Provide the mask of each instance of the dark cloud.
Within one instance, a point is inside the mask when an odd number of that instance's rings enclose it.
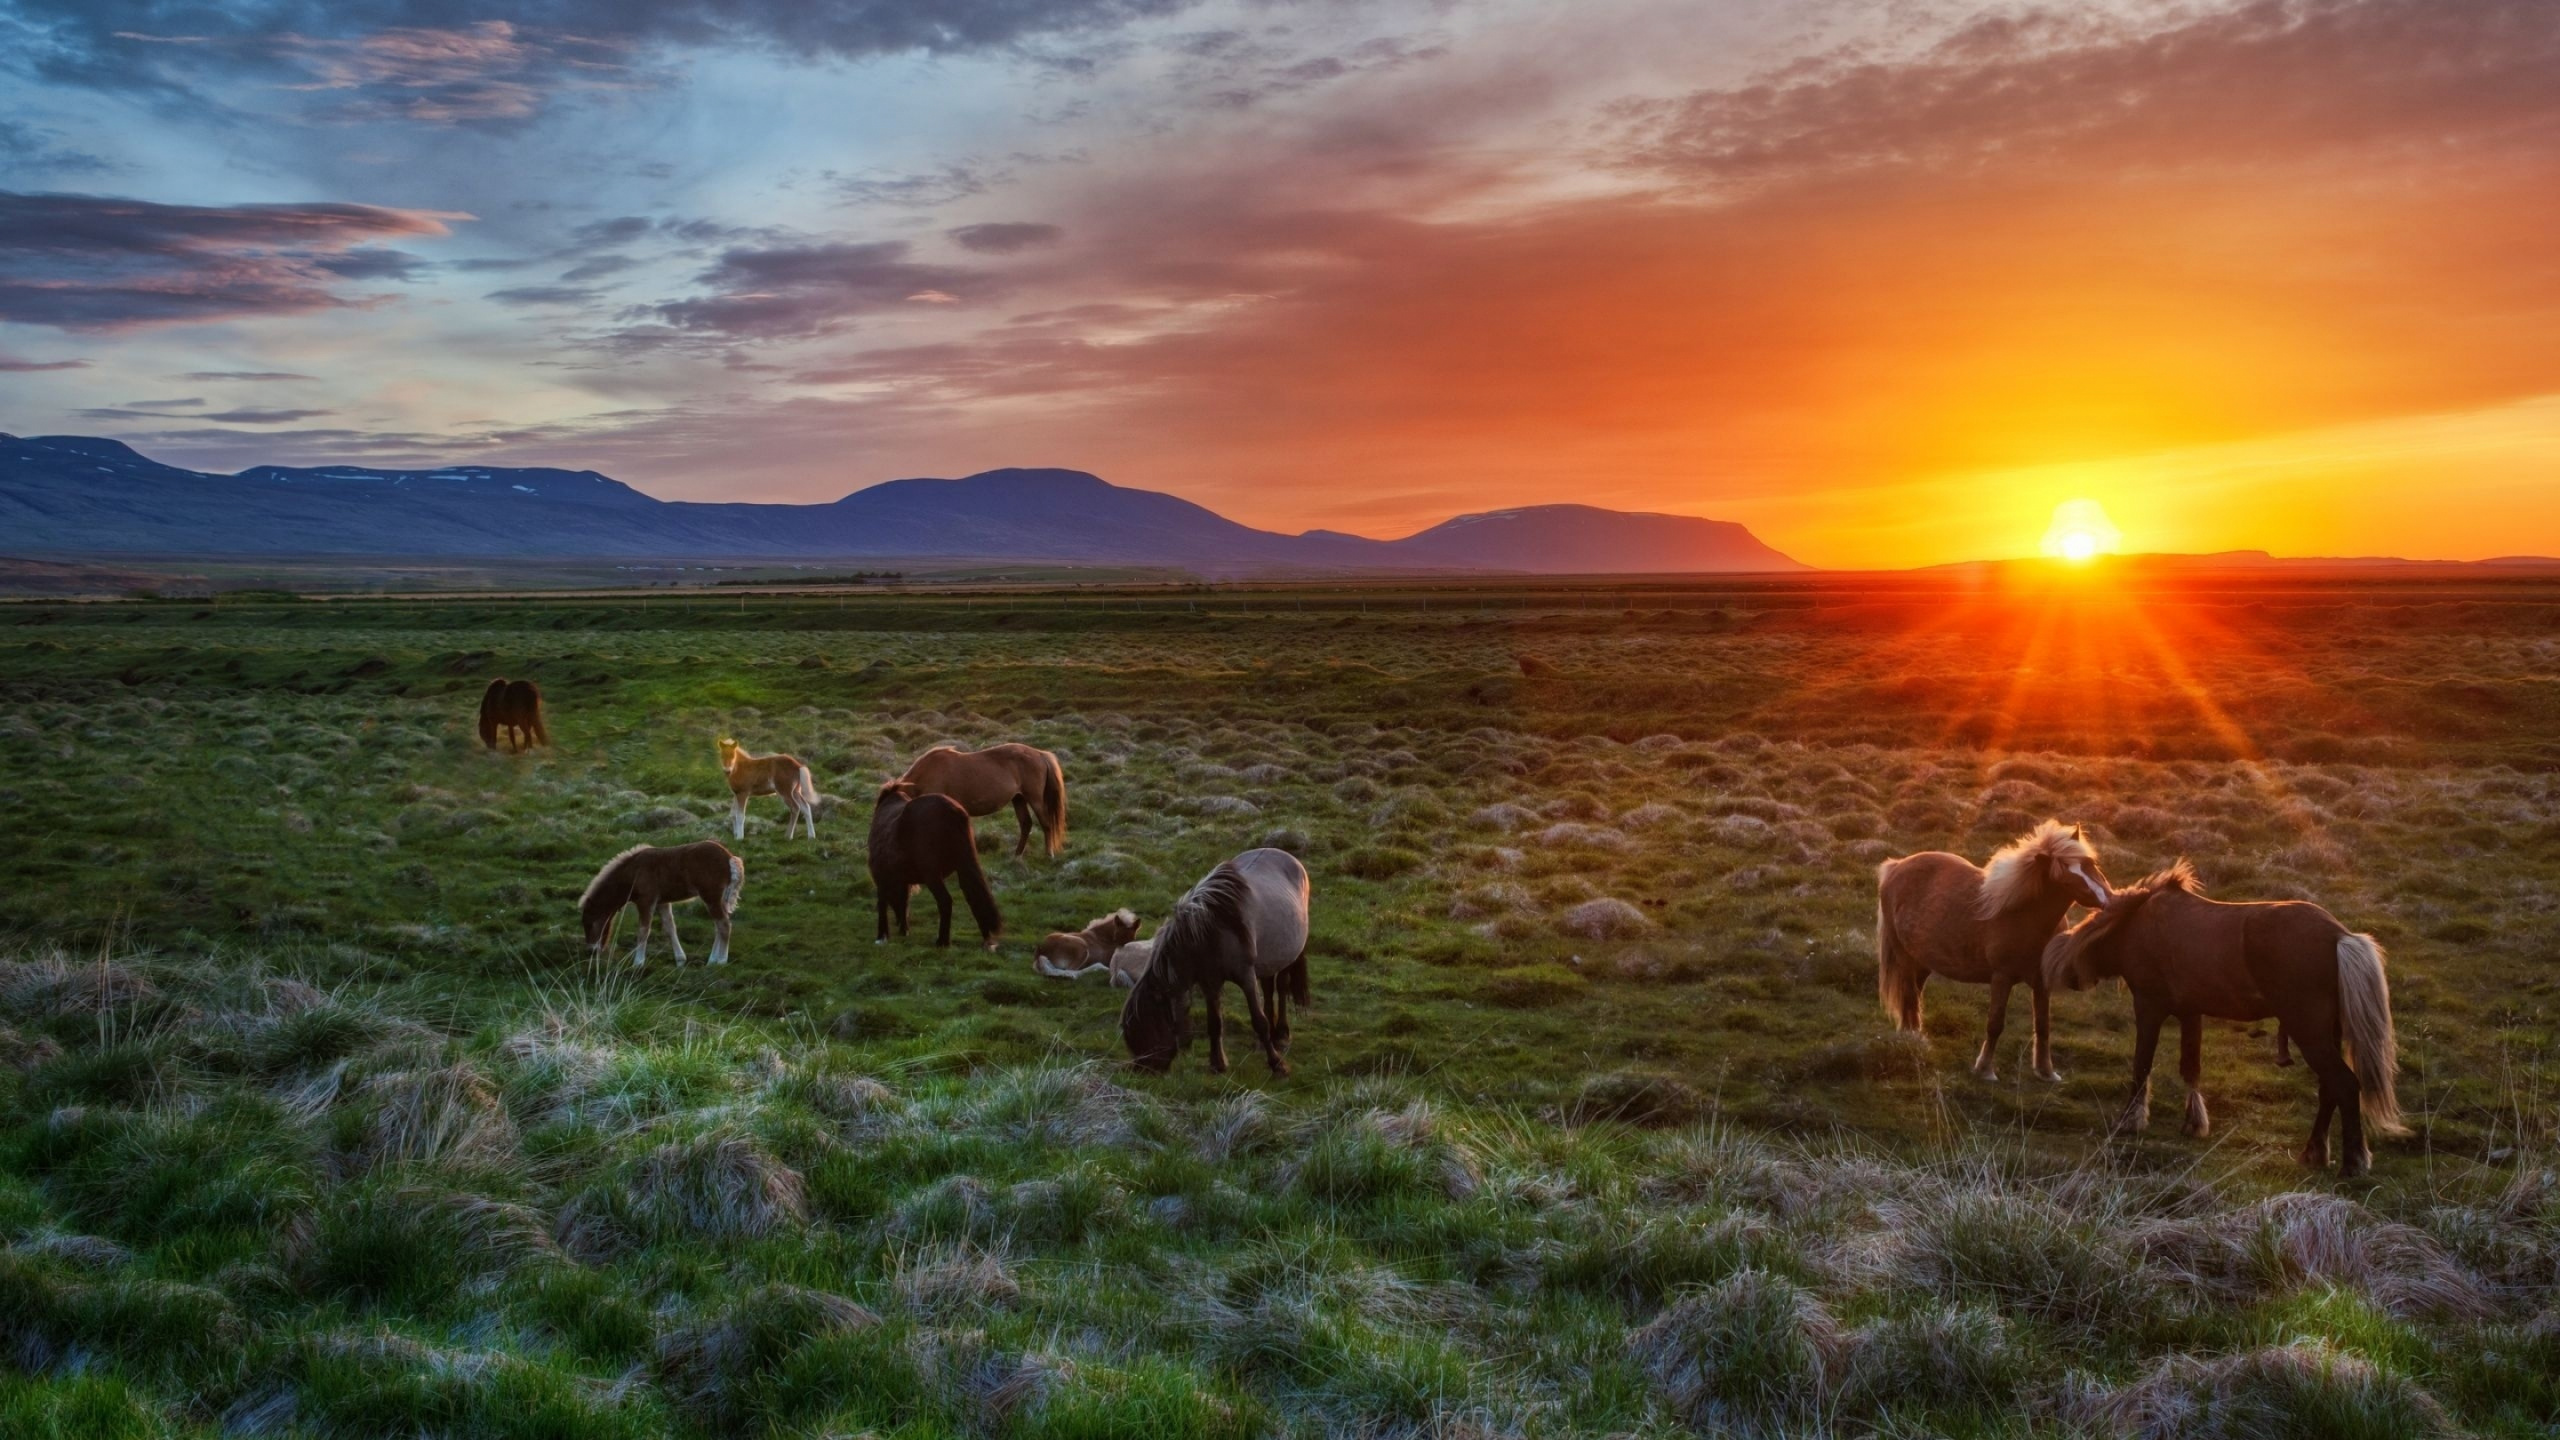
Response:
[[[963,248],[974,252],[994,254],[1012,254],[1031,248],[1055,245],[1063,236],[1063,229],[1057,225],[1033,222],[986,222],[959,227],[948,232],[952,240]]]
[[[0,174],[51,177],[100,173],[119,168],[101,156],[63,143],[61,133],[46,127],[0,118]]]
[[[698,278],[714,294],[658,304],[651,311],[673,330],[742,339],[787,338],[825,333],[859,314],[914,303],[943,303],[985,295],[992,288],[981,272],[909,261],[906,241],[731,248]]]
[[[299,312],[359,303],[336,288],[349,279],[404,277],[418,262],[405,254],[368,245],[383,238],[446,235],[445,215],[352,204],[186,206],[89,195],[0,193],[0,320],[70,329],[97,330]]]
[[[975,163],[949,164],[933,171],[878,174],[846,175],[830,171],[822,176],[843,202],[852,205],[928,209],[986,193],[994,185],[1009,182],[1013,177],[1009,171],[990,173]]]
[[[648,234],[654,223],[642,216],[624,216],[584,223],[571,230],[571,249],[597,249],[628,244]]]
[[[79,409],[71,413],[86,419],[179,419],[227,424],[258,425],[289,423],[335,413],[324,409],[274,409],[244,408],[213,412],[177,414],[172,411],[201,406],[206,402],[196,398],[160,401],[135,401],[123,406]]]
[[[294,372],[266,371],[196,371],[186,373],[178,378],[201,381],[251,382],[293,382],[314,381],[317,377]]]
[[[171,409],[201,407],[206,403],[202,397],[180,397],[165,399],[139,399],[122,402],[127,407],[138,409]]]
[[[2315,155],[2376,146],[2460,165],[2481,147],[2560,146],[2560,7],[2545,0],[2264,0],[2223,11],[2187,12],[2161,29],[2082,12],[2026,11],[1982,18],[1910,60],[1836,58],[1796,66],[1753,84],[1625,107],[1630,163],[1708,182],[1790,181],[1887,170],[2013,174],[2062,166],[2177,170],[2266,163],[2294,166]]]
[[[589,257],[562,273],[559,280],[571,283],[604,278],[635,267],[641,263],[629,255],[609,253]]]
[[[602,292],[591,288],[568,285],[539,285],[504,289],[489,293],[485,298],[509,306],[570,306],[586,304],[600,297]]]
[[[0,373],[32,373],[62,371],[91,368],[91,362],[85,359],[70,359],[47,361],[37,361],[0,352]]]

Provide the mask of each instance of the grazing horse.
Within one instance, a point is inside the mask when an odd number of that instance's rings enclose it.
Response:
[[[721,737],[717,742],[720,764],[732,793],[733,837],[742,840],[749,798],[769,793],[781,797],[788,816],[785,839],[791,838],[801,821],[806,820],[811,839],[816,838],[814,809],[818,796],[809,767],[789,754],[755,756],[744,750],[733,738]]]
[[[886,781],[877,797],[868,840],[868,868],[875,886],[879,944],[889,939],[891,915],[901,938],[907,933],[909,900],[913,888],[922,884],[934,897],[940,914],[936,946],[948,947],[952,934],[952,899],[943,879],[955,875],[988,951],[996,949],[1004,923],[978,858],[971,819],[956,801],[940,794],[920,794],[904,779]]]
[[[2185,1133],[2203,1137],[2211,1125],[2199,1081],[2202,1019],[2279,1020],[2281,1034],[2299,1046],[2318,1083],[2318,1112],[2300,1159],[2314,1169],[2327,1163],[2327,1133],[2333,1112],[2343,1112],[2341,1177],[2359,1175],[2371,1165],[2365,1126],[2387,1135],[2405,1134],[2396,1098],[2396,1046],[2383,950],[2370,935],[2350,932],[2323,907],[2303,901],[2227,903],[2206,899],[2191,866],[2184,860],[2116,893],[2108,905],[2047,944],[2043,965],[2050,984],[2078,990],[2109,976],[2121,977],[2134,999],[2136,1026],[2132,1092],[2119,1124],[2137,1130],[2148,1126],[2149,1079],[2162,1022],[2175,1015],[2181,1034],[2180,1074],[2187,1088]]]
[[[937,746],[915,760],[903,777],[921,793],[943,794],[957,801],[972,818],[992,815],[1010,804],[1021,827],[1015,856],[1024,856],[1036,821],[1044,834],[1048,855],[1056,856],[1064,844],[1067,822],[1067,795],[1062,769],[1055,754],[1025,744],[1002,743],[981,751],[962,751],[952,746]]]
[[[630,959],[634,967],[645,965],[653,922],[662,917],[676,964],[686,963],[671,906],[690,900],[701,900],[713,915],[715,936],[708,964],[717,965],[728,962],[732,919],[743,887],[744,862],[716,840],[671,847],[635,846],[607,861],[582,893],[579,903],[586,941],[592,954],[600,958],[608,951],[623,907],[636,907],[642,916],[639,942]]]
[[[1133,985],[1123,1007],[1120,1029],[1135,1065],[1160,1074],[1169,1070],[1178,1048],[1189,1040],[1190,991],[1200,989],[1206,1001],[1211,1071],[1227,1071],[1221,992],[1231,982],[1243,992],[1254,1033],[1275,1078],[1291,1073],[1284,1053],[1290,1041],[1287,1000],[1309,1004],[1307,950],[1310,885],[1305,867],[1286,850],[1253,849],[1217,866],[1175,905],[1151,941],[1153,960]]]
[[[539,687],[531,680],[508,680],[502,677],[491,681],[484,692],[478,718],[478,734],[486,748],[497,749],[501,729],[507,731],[513,750],[519,752],[533,744],[549,745]]]
[[[1124,907],[1089,922],[1080,932],[1051,932],[1035,948],[1034,972],[1052,978],[1074,979],[1096,970],[1114,970],[1113,961],[1118,949],[1134,940],[1140,923],[1134,911]]]
[[[1992,990],[1985,1036],[1972,1069],[1983,1080],[1997,1079],[1995,1056],[2013,986],[2025,982],[2032,992],[2032,1070],[2041,1080],[2060,1080],[2051,1057],[2049,994],[2042,967],[2044,948],[2073,904],[2104,905],[2110,893],[2095,851],[2080,828],[2049,819],[1997,852],[1981,870],[1957,855],[1934,851],[1886,860],[1878,868],[1877,946],[1879,997],[1898,1030],[1922,1030],[1922,988],[1933,973],[1959,982],[1989,984]]]

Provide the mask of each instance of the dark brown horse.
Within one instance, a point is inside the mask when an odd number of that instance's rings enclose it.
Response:
[[[515,752],[534,744],[549,745],[539,687],[531,680],[508,680],[502,677],[491,681],[485,690],[478,717],[478,733],[486,748],[497,749],[501,730],[506,730]]]
[[[1015,856],[1024,856],[1036,822],[1044,833],[1047,852],[1055,857],[1063,847],[1067,823],[1067,800],[1062,768],[1055,754],[1025,744],[1003,743],[978,751],[962,751],[950,746],[937,746],[916,759],[903,777],[920,793],[942,794],[955,800],[973,817],[992,815],[1010,804],[1021,827]]]
[[[621,913],[626,905],[639,909],[643,926],[630,963],[644,966],[653,923],[662,918],[676,964],[686,963],[671,906],[699,899],[712,913],[716,937],[707,963],[718,965],[728,961],[732,918],[743,887],[743,861],[717,842],[708,840],[675,847],[636,846],[612,858],[593,878],[579,900],[586,943],[599,959],[608,951]]]
[[[2359,1175],[2371,1165],[2364,1126],[2387,1135],[2405,1134],[2396,1098],[2396,1047],[2383,951],[2370,935],[2350,932],[2324,908],[2304,901],[2226,903],[2209,900],[2184,860],[2117,893],[2109,904],[2048,944],[2043,963],[2050,984],[2078,990],[2109,976],[2122,977],[2134,1000],[2136,1024],[2132,1093],[2119,1124],[2138,1130],[2148,1125],[2149,1078],[2162,1021],[2174,1015],[2181,1028],[2180,1072],[2188,1092],[2185,1133],[2204,1136],[2211,1122],[2199,1084],[2201,1025],[2206,1016],[2247,1022],[2274,1017],[2314,1072],[2320,1089],[2317,1115],[2301,1159],[2314,1168],[2325,1165],[2332,1112],[2343,1112],[2341,1176]]]
[[[888,940],[893,913],[899,936],[907,934],[911,890],[922,884],[933,896],[940,912],[936,946],[949,946],[952,926],[952,900],[944,878],[955,875],[988,951],[996,949],[1004,923],[976,854],[974,831],[968,813],[948,796],[920,793],[905,779],[892,779],[883,785],[877,797],[868,840],[868,866],[875,888],[879,943]]]
[[[2032,1069],[2044,1081],[2060,1080],[2051,1058],[2049,991],[2041,971],[2044,948],[2073,904],[2103,905],[2109,893],[2096,853],[2080,828],[2049,819],[2000,850],[1980,869],[1953,853],[1927,852],[1885,861],[1878,868],[1877,940],[1879,997],[1898,1030],[1922,1030],[1922,988],[1932,975],[1991,986],[1988,1026],[1972,1070],[1984,1080],[1996,1079],[1995,1049],[2003,1032],[2011,989],[2022,982],[2032,990]]]
[[[1228,1070],[1221,998],[1223,986],[1233,982],[1244,994],[1254,1034],[1275,1077],[1289,1075],[1287,1001],[1310,1002],[1307,961],[1310,886],[1304,865],[1286,851],[1265,848],[1248,851],[1216,867],[1177,903],[1150,942],[1153,958],[1125,1000],[1120,1023],[1124,1040],[1136,1065],[1162,1074],[1189,1037],[1190,995],[1195,988],[1205,995],[1212,1072]]]

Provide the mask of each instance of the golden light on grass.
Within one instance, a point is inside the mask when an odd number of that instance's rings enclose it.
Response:
[[[2042,554],[2076,564],[2085,563],[2102,554],[2114,553],[2121,544],[2122,534],[2096,500],[2076,498],[2058,503],[2041,545]]]

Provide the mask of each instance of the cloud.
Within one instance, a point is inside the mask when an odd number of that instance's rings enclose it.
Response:
[[[485,298],[501,304],[513,306],[570,306],[586,304],[599,298],[603,292],[590,288],[567,285],[538,285],[504,289],[489,293]]]
[[[607,277],[638,266],[640,262],[631,256],[620,254],[602,254],[587,258],[564,272],[559,278],[564,282],[576,282]]]
[[[198,397],[172,400],[131,402],[122,406],[78,409],[71,413],[85,419],[182,419],[195,422],[207,421],[225,424],[262,425],[289,423],[335,413],[325,409],[279,409],[241,408],[215,412],[194,413],[192,407],[201,407],[205,402]],[[185,414],[171,413],[179,410],[190,410]]]
[[[990,293],[992,286],[978,271],[909,261],[907,241],[860,242],[729,248],[698,280],[715,293],[652,306],[653,314],[677,331],[711,334],[732,339],[794,338],[824,333],[861,314],[904,305],[930,293],[946,304]]]
[[[245,382],[301,382],[314,381],[317,377],[294,372],[268,371],[195,371],[186,373],[177,378],[202,381]]]
[[[955,162],[930,171],[874,173],[850,175],[829,171],[822,176],[844,204],[926,210],[986,193],[993,186],[1013,180],[1011,171],[987,172],[974,162]]]
[[[41,126],[0,118],[0,174],[57,176],[102,173],[119,168],[101,156],[62,143],[60,132]]]
[[[33,360],[0,352],[0,373],[34,373],[64,371],[91,368],[92,362],[85,359],[69,359],[46,361]]]
[[[1032,222],[985,222],[958,227],[948,232],[951,239],[963,248],[978,253],[1008,255],[1032,248],[1055,245],[1063,238],[1063,229],[1057,225]]]
[[[78,330],[99,330],[293,313],[364,303],[337,288],[347,279],[406,278],[415,258],[367,244],[384,238],[446,235],[448,214],[353,204],[172,205],[94,195],[0,193],[0,320]]]

